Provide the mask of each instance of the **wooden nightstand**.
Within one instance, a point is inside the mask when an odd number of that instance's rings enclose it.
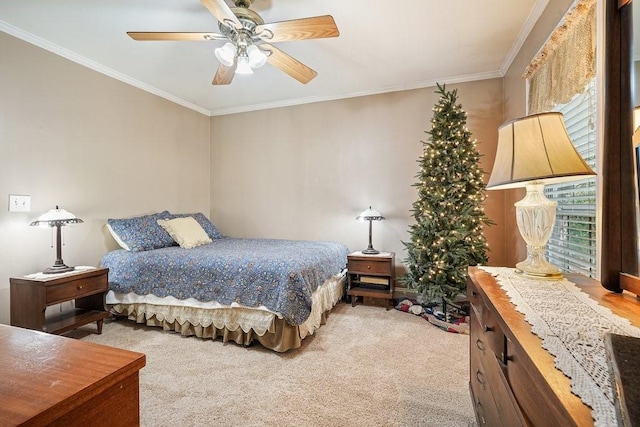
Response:
[[[98,333],[102,332],[103,319],[110,316],[105,307],[105,297],[108,290],[108,268],[98,268],[97,269],[81,270],[63,274],[46,275],[42,274],[31,275],[14,278],[10,278],[10,325],[57,334],[63,333],[92,322],[97,322]],[[47,306],[61,303],[75,299],[75,310],[45,318],[45,310]]]
[[[348,289],[347,293],[351,298],[352,306],[355,306],[358,297],[362,297],[381,298],[386,300],[386,309],[388,310],[393,303],[393,295],[395,284],[394,252],[381,252],[380,254],[372,255],[363,254],[360,250],[348,255]]]

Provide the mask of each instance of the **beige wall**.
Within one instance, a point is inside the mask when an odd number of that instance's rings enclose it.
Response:
[[[433,88],[421,89],[216,117],[211,117],[211,215],[224,234],[240,237],[264,237],[302,239],[323,239],[344,242],[352,251],[367,248],[368,224],[356,222],[355,217],[369,205],[380,211],[387,219],[373,224],[373,245],[379,250],[396,251],[396,264],[400,264],[406,254],[401,241],[408,240],[408,225],[413,221],[410,210],[418,195],[412,186],[418,169],[418,158],[422,151],[421,139],[427,141],[432,108],[439,99]],[[469,117],[468,126],[479,143],[484,169],[488,171],[492,168],[498,126],[502,119],[502,83],[501,78],[449,86],[458,89],[459,100]],[[492,264],[503,264],[504,255],[502,225],[487,230]],[[502,223],[503,206],[490,197],[485,210],[495,222]]]
[[[39,271],[55,262],[55,250],[51,248],[50,230],[27,226],[30,222],[57,204],[83,219],[85,223],[65,227],[64,261],[71,265],[98,265],[103,254],[117,246],[103,228],[108,217],[126,217],[166,209],[176,212],[197,211],[208,213],[210,189],[209,162],[209,117],[200,114],[115,80],[0,32],[0,194],[0,323],[9,323],[9,277]],[[31,194],[32,209],[30,213],[8,213],[8,194]]]
[[[571,5],[574,0],[552,0],[547,6],[517,55],[504,77],[504,121],[510,120],[527,115],[527,107],[526,80],[521,77],[525,69],[543,45]],[[496,198],[501,197],[504,201],[505,211],[503,216],[505,221],[504,228],[505,232],[503,236],[505,240],[503,244],[505,248],[516,248],[516,250],[508,250],[504,266],[515,266],[515,263],[526,258],[526,247],[520,235],[516,225],[514,203],[524,197],[524,190],[518,190],[510,190],[494,191]]]

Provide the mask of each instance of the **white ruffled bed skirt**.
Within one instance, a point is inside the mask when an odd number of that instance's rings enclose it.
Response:
[[[107,305],[111,308],[112,313],[149,326],[161,327],[165,330],[171,330],[182,334],[214,339],[221,337],[224,342],[233,341],[239,344],[248,345],[255,339],[266,347],[278,351],[286,351],[300,346],[303,339],[312,334],[324,323],[329,312],[342,297],[346,275],[342,273],[330,278],[312,294],[312,308],[309,318],[302,324],[297,326],[288,324],[280,314],[271,311],[264,307],[252,308],[237,304],[223,305],[216,302],[203,303],[193,299],[181,300],[171,297],[159,298],[152,295],[138,295],[134,293],[118,294],[109,291],[106,298]]]

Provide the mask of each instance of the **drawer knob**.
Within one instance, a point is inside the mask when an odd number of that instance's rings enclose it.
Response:
[[[367,265],[367,269],[371,269],[371,266],[369,265]]]
[[[491,332],[495,329],[493,327],[489,326],[485,326],[485,332]]]
[[[81,284],[77,286],[78,291],[79,290],[82,290],[83,288],[83,284],[82,286]]]
[[[478,349],[482,351],[484,355],[485,347],[483,341],[479,339],[476,340],[476,345]]]

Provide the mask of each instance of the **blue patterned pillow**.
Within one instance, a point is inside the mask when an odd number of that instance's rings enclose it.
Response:
[[[171,219],[171,214],[167,211],[162,211],[164,212],[124,219],[107,219],[108,228],[109,228],[117,242],[125,249],[131,251],[143,251],[167,247],[175,245],[174,241],[171,237],[162,227],[157,224],[157,219]]]
[[[197,221],[211,239],[218,239],[224,237],[214,225],[210,221],[204,214],[200,213],[193,213],[191,214],[174,214],[170,215],[171,218],[192,217]]]

